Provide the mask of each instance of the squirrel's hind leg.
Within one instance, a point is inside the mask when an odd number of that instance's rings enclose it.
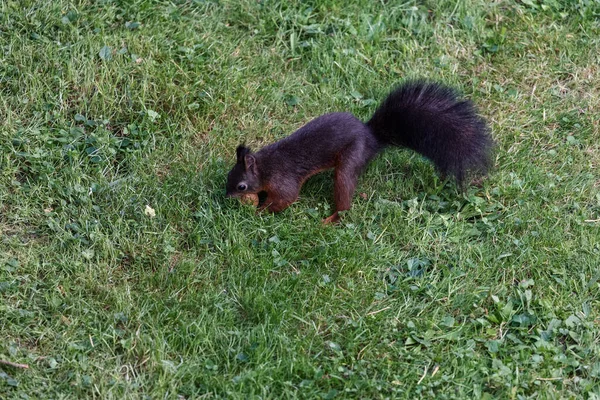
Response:
[[[336,223],[340,221],[339,211],[350,210],[353,195],[356,187],[358,178],[369,159],[365,159],[362,149],[358,151],[350,151],[342,156],[335,168],[334,179],[334,188],[335,210],[333,214],[322,221],[325,224]]]

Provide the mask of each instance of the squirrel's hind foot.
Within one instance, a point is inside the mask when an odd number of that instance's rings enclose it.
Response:
[[[323,225],[336,224],[340,222],[340,217],[337,211],[330,216],[322,220]]]

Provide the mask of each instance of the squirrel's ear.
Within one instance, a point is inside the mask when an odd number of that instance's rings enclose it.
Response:
[[[256,160],[254,156],[249,154],[247,154],[244,158],[244,162],[245,168],[246,170],[250,170],[255,171],[256,164]]]
[[[237,162],[243,162],[246,155],[250,153],[250,149],[246,147],[243,145],[239,145],[236,150]]]

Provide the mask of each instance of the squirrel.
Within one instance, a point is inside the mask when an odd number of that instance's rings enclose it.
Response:
[[[334,169],[334,188],[335,210],[332,215],[324,219],[323,223],[337,223],[340,219],[339,212],[350,209],[358,177],[370,161],[388,145],[408,148],[431,160],[442,177],[453,176],[461,190],[469,173],[485,175],[491,166],[492,150],[494,146],[487,124],[470,100],[461,100],[454,89],[440,84],[421,81],[409,81],[397,87],[384,100],[368,122],[364,123],[350,113],[338,112],[323,115],[309,122],[291,135],[265,147],[254,153],[243,144],[236,148],[237,162],[228,175],[226,187],[226,196],[249,200],[258,206],[259,211],[266,209],[275,213],[282,211],[297,200],[301,186],[311,176],[328,169]]]

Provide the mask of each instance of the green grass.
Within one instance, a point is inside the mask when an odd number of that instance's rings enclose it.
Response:
[[[0,365],[0,398],[516,398],[600,398],[600,4],[598,0],[430,1],[110,0],[3,0],[0,9],[0,360],[29,364],[29,370]],[[481,187],[471,187],[464,195],[437,177],[430,163],[407,151],[389,150],[376,159],[362,176],[352,207],[338,227],[323,227],[319,221],[330,212],[331,174],[311,178],[297,203],[279,215],[255,215],[253,208],[224,199],[224,182],[240,141],[256,148],[285,136],[312,118],[329,111],[350,111],[365,120],[395,82],[422,76],[455,86],[476,102],[489,121],[498,144],[494,171]],[[145,214],[147,204],[156,211],[155,218]]]

